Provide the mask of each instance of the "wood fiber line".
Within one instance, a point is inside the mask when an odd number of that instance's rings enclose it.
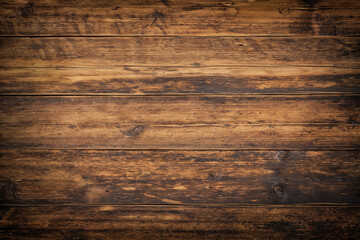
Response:
[[[151,94],[165,95],[170,94],[258,94],[292,94],[343,93],[360,93],[360,69],[334,68],[308,67],[279,67],[275,68],[263,67],[191,67],[187,68],[173,67],[121,67],[108,69],[96,68],[6,68],[0,70],[0,94],[34,95],[39,94],[57,95],[108,94],[146,95]]]
[[[239,0],[226,2],[222,1],[198,0],[185,1],[179,0],[167,0],[147,1],[139,0],[133,1],[129,0],[123,1],[106,0],[98,1],[65,1],[49,0],[31,1],[17,0],[13,1],[2,0],[0,11],[0,35],[17,36],[23,36],[30,35],[34,36],[63,35],[86,36],[101,35],[119,36],[134,35],[142,36],[155,35],[196,35],[213,36],[220,35],[243,36],[254,35],[331,36],[359,36],[360,3],[356,0],[338,1],[327,0],[319,1],[296,0],[292,1],[280,0]]]
[[[324,203],[360,203],[360,197],[360,151],[190,151],[137,151],[81,150],[0,150],[0,187],[1,191],[0,200],[2,204],[74,204],[78,203],[95,204],[199,204],[283,204]]]
[[[99,97],[63,97],[5,96],[0,98],[2,108],[0,113],[1,133],[0,147],[4,149],[9,147],[45,149],[50,148],[119,149],[271,149],[320,149],[357,150],[359,146],[359,96],[256,96],[243,97],[205,96],[177,96]]]
[[[267,206],[251,207],[196,207],[174,206],[113,206],[105,205],[95,207],[67,206],[7,207],[0,208],[2,219],[0,223],[0,232],[4,238],[39,239],[162,239],[280,239],[356,239],[360,237],[358,226],[360,215],[359,207],[310,207],[306,208],[290,207],[271,207]]]
[[[51,37],[47,38],[0,38],[0,67],[93,67],[106,68],[140,66],[181,66],[190,67],[213,66],[277,66],[281,65],[292,66],[325,66],[348,67],[359,67],[359,38],[310,38],[264,37],[260,38],[248,37],[150,37],[143,38],[135,37],[111,38],[107,37],[97,38],[92,37],[80,38],[58,38]]]

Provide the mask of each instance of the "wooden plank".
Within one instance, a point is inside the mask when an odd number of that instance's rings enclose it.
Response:
[[[319,38],[239,37],[105,37],[41,38],[4,38],[0,39],[0,67],[93,67],[110,68],[116,66],[128,67],[133,66],[185,66],[189,67],[214,66],[277,66],[281,65],[292,66],[316,66],[359,67],[359,38]]]
[[[328,0],[318,1],[296,0],[292,1],[280,0],[238,0],[229,2],[217,0],[193,0],[189,1],[175,0],[136,0],[116,1],[112,0],[100,1],[68,1],[46,0],[31,1],[25,0],[2,0],[0,12],[0,34],[14,36],[32,35],[36,36],[53,35],[75,35],[79,36],[100,35],[114,35],[118,36],[127,35],[203,35],[207,36],[222,35],[236,35],[240,36],[257,35],[307,35],[330,36],[359,36],[360,5],[358,0],[348,0],[336,1]]]
[[[246,97],[216,96],[148,96],[119,97],[109,96],[86,97],[6,96],[0,98],[1,108],[0,121],[2,126],[0,131],[1,137],[0,148],[7,148],[11,147],[44,149],[51,148],[120,149],[277,149],[350,149],[357,150],[359,146],[359,96],[263,96],[259,95]]]
[[[15,94],[22,94],[26,95],[41,94],[49,95],[54,94],[60,95],[105,94],[109,95],[114,94],[133,95],[156,94],[232,94],[246,93],[267,94],[284,94],[349,93],[360,93],[360,69],[309,67],[279,67],[275,68],[263,67],[195,67],[191,68],[171,67],[122,67],[110,69],[94,68],[7,68],[0,70],[0,94],[6,95]]]
[[[35,204],[62,203],[121,204],[164,204],[209,203],[264,204],[343,203],[360,203],[360,151],[141,151],[85,150],[1,150],[0,171],[1,203],[28,203]]]
[[[359,226],[360,212],[358,207],[274,207],[270,206],[240,207],[162,206],[115,206],[105,205],[103,206],[30,206],[26,207],[10,206],[1,208],[2,220],[0,224],[0,232],[5,239],[19,238],[24,239],[358,239],[360,235]]]

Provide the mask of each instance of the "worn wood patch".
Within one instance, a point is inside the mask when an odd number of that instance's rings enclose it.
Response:
[[[359,36],[359,11],[360,5],[358,0],[336,1],[329,0],[317,1],[296,0],[292,1],[280,0],[265,1],[261,0],[247,0],[225,1],[193,0],[189,1],[173,0],[153,0],[149,1],[139,0],[133,1],[129,0],[123,1],[106,0],[98,1],[62,1],[50,0],[30,1],[18,0],[12,1],[2,0],[0,11],[0,34],[14,36],[32,35],[36,36],[57,35],[75,35],[79,36],[100,35],[114,35],[118,36],[129,35],[204,35],[208,36],[225,35],[237,36],[258,35],[301,35],[336,36]]]
[[[42,204],[57,203],[128,204],[167,204],[212,203],[263,204],[325,203],[360,203],[360,151],[193,151],[156,151],[72,150],[0,150],[0,184],[1,192],[0,199],[2,203],[23,203]]]
[[[249,149],[359,149],[359,96],[353,96],[259,96],[255,97],[191,96],[113,97],[109,96],[87,97],[29,97],[7,96],[1,97],[1,148],[17,147],[24,148],[83,148],[87,149],[98,148],[126,149],[130,148],[151,149]]]
[[[0,40],[0,67],[90,67],[111,68],[117,66],[127,67],[134,66],[184,66],[188,67],[213,66],[277,66],[281,65],[292,66],[316,66],[359,67],[359,38],[310,38],[268,37],[158,37],[88,37],[56,38],[52,37],[44,38],[2,38]]]
[[[305,94],[328,93],[360,93],[360,69],[356,69],[325,67],[279,67],[275,68],[263,67],[190,67],[186,68],[176,67],[120,67],[107,69],[99,68],[8,68],[0,69],[0,94],[15,94],[34,95],[38,94],[75,95],[94,94],[98,95],[107,94],[143,95],[160,94],[166,95],[173,94],[235,94],[244,93],[267,94]]]
[[[356,239],[360,237],[358,224],[360,216],[359,208],[355,207],[277,207],[267,206],[245,207],[158,206],[118,206],[105,205],[101,206],[31,206],[25,207],[9,206],[0,208],[2,219],[0,223],[0,232],[4,238],[41,239],[142,239],[253,239],[309,239],[313,238],[320,239]]]

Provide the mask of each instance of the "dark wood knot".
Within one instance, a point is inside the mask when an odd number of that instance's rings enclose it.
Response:
[[[132,137],[138,136],[144,129],[145,127],[141,125],[142,126],[136,126],[133,128],[125,132],[125,135]]]
[[[281,150],[283,151],[278,151],[276,155],[276,157],[280,160],[285,160],[287,159],[289,155],[289,151],[287,150]]]
[[[11,181],[8,181],[2,188],[1,194],[2,194],[1,198],[3,202],[16,202],[18,200],[17,193],[17,185]]]
[[[209,179],[218,179],[218,180],[226,178],[226,175],[224,174],[219,173],[221,174],[217,174],[209,173],[208,176]]]
[[[34,4],[32,3],[28,3],[25,7],[21,8],[21,16],[24,17],[28,17],[34,13]]]
[[[165,6],[170,7],[170,5],[168,0],[161,0],[161,1]]]
[[[281,184],[277,184],[272,187],[274,194],[278,196],[279,197],[283,197],[284,195],[284,190],[282,185]]]
[[[220,4],[224,7],[232,7],[234,4],[234,2],[221,2]]]

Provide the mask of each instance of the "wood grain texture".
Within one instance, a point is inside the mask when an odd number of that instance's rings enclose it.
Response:
[[[42,94],[49,95],[53,94],[60,95],[82,95],[86,94],[103,95],[121,94],[126,95],[144,95],[155,94],[160,95],[179,94],[238,94],[242,93],[259,94],[296,94],[337,93],[360,93],[360,69],[321,67],[279,67],[275,68],[263,67],[191,67],[187,68],[175,67],[120,67],[107,69],[101,68],[8,68],[0,69],[0,94],[7,95],[15,94],[31,95]]]
[[[220,207],[178,206],[117,206],[105,205],[103,206],[36,206],[30,207],[10,206],[0,208],[2,219],[0,223],[0,232],[5,239],[19,238],[24,239],[358,239],[360,235],[358,224],[360,217],[359,207],[278,207],[268,206],[246,207]]]
[[[147,151],[69,150],[0,150],[0,157],[0,201],[7,204],[11,203],[52,204],[56,203],[127,204],[167,204],[208,203],[265,204],[340,203],[360,203],[360,151]]]
[[[84,0],[0,0],[0,239],[315,239],[360,239],[360,33],[360,0],[239,0],[231,1],[209,0]]]
[[[307,35],[330,36],[359,36],[360,5],[357,0],[336,1],[328,0],[316,1],[296,0],[292,1],[280,0],[243,0],[229,1],[193,0],[189,1],[175,0],[153,0],[149,1],[141,0],[133,1],[129,0],[123,1],[105,0],[99,1],[68,1],[46,0],[35,1],[21,0],[10,1],[2,0],[0,11],[0,35],[18,36],[31,35],[35,36],[58,35],[75,35],[79,36],[104,35],[114,35],[118,36],[127,35],[204,35],[208,36],[221,35],[241,36],[254,35]]]
[[[249,149],[350,149],[357,150],[359,146],[359,96],[256,96],[245,97],[215,96],[178,96],[116,97],[108,96],[86,97],[6,96],[0,98],[2,108],[0,116],[1,128],[1,138],[0,147],[4,149],[11,147],[44,149],[48,148],[123,149]]]
[[[40,38],[4,38],[0,39],[0,67],[99,67],[104,68],[138,66],[184,66],[188,67],[213,66],[277,66],[281,65],[292,66],[318,66],[359,67],[359,38],[313,38],[263,37],[143,37],[85,37],[57,38],[52,37]]]

